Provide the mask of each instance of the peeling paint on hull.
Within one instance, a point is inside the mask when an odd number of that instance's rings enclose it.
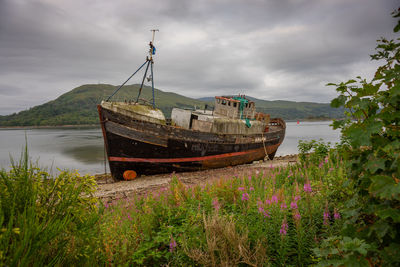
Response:
[[[189,130],[168,125],[164,125],[140,120],[135,120],[129,117],[98,105],[98,110],[111,172],[115,179],[121,179],[125,170],[133,170],[138,174],[153,174],[170,172],[193,171],[237,165],[264,159],[266,154],[272,159],[285,136],[285,125],[283,121],[270,128],[270,131],[264,133],[248,135],[218,134]]]

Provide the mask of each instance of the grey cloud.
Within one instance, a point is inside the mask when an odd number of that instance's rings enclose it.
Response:
[[[24,91],[24,89],[20,87],[13,85],[5,84],[1,84],[0,82],[0,96],[4,97],[5,96],[16,96],[21,95]],[[2,101],[3,103],[5,102],[3,101]]]
[[[270,100],[277,99],[328,102],[335,94],[334,89],[324,87],[325,82],[348,78],[357,73],[372,75],[373,69],[367,66],[375,45],[375,40],[381,36],[390,36],[395,21],[389,15],[399,4],[394,0],[338,0],[332,1],[310,0],[256,0],[252,1],[230,0],[181,1],[177,0],[155,1],[124,0],[110,1],[98,1],[2,0],[0,5],[0,94],[7,95],[10,106],[0,108],[0,115],[16,111],[16,107],[22,110],[54,98],[84,83],[101,83],[120,84],[144,61],[151,28],[161,29],[156,37],[155,78],[157,88],[182,94],[191,97],[200,97],[221,94],[243,93]],[[138,83],[137,77],[131,82]]]

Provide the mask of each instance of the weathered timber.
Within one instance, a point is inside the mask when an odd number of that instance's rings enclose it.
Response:
[[[254,134],[217,133],[195,130],[198,124],[194,123],[194,129],[187,129],[172,125],[157,123],[151,120],[133,116],[125,112],[119,112],[115,108],[109,109],[110,105],[98,105],[98,109],[110,167],[113,177],[121,180],[125,171],[132,170],[139,174],[152,174],[179,171],[194,171],[243,164],[263,159],[267,156],[272,159],[285,136],[285,122],[280,119],[271,119],[264,131]]]

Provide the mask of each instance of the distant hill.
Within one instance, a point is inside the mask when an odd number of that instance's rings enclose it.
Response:
[[[273,117],[280,117],[286,120],[310,119],[325,119],[342,118],[344,113],[343,107],[338,109],[330,107],[330,104],[325,103],[305,102],[300,102],[277,100],[273,101],[263,100],[248,96],[245,96],[249,99],[255,102],[257,111],[269,114]],[[213,101],[214,97],[205,97],[197,99],[199,100],[209,102]]]
[[[54,100],[38,106],[33,107],[27,110],[5,116],[0,116],[0,126],[47,126],[70,125],[98,124],[98,117],[96,105],[113,93],[117,87],[112,85],[102,84],[91,84],[78,87],[62,95]],[[257,109],[262,112],[271,114],[272,117],[281,117],[288,120],[312,118],[337,118],[343,116],[343,110],[330,108],[329,104],[283,101],[269,101],[252,98],[256,103]],[[189,108],[198,107],[203,108],[206,103],[209,107],[213,105],[213,97],[200,99],[193,99],[178,94],[162,91],[155,88],[155,98],[156,106],[162,110],[167,117],[170,117],[172,107]],[[111,99],[114,101],[135,100],[139,89],[140,85],[129,85],[124,87]],[[141,98],[148,99],[152,99],[151,87],[145,87],[142,91]]]

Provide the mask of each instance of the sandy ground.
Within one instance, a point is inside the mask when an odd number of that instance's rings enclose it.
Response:
[[[297,155],[287,155],[289,156],[277,157],[273,160],[254,162],[250,164],[241,165],[223,168],[201,171],[163,174],[139,177],[131,181],[115,181],[112,179],[110,174],[95,175],[98,185],[98,191],[96,192],[96,196],[106,202],[112,202],[120,199],[129,198],[136,194],[145,194],[149,192],[155,191],[168,186],[169,183],[174,176],[180,179],[181,182],[186,185],[192,185],[208,183],[216,179],[228,176],[250,174],[256,171],[260,171],[264,169],[269,169],[271,166],[276,167],[295,163],[297,160]]]

